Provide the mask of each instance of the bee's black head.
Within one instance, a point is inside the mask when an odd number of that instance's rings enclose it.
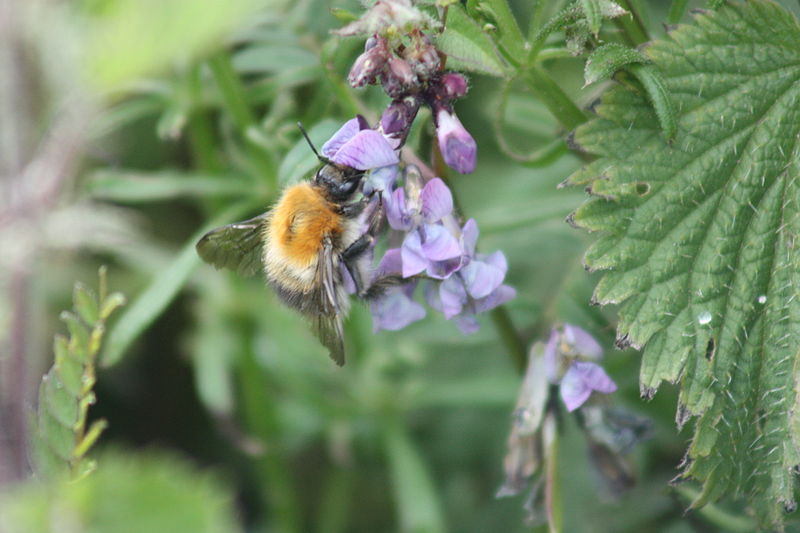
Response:
[[[327,163],[318,170],[314,179],[314,183],[325,191],[329,199],[335,202],[345,202],[357,191],[365,172],[349,167],[338,165],[334,163]]]

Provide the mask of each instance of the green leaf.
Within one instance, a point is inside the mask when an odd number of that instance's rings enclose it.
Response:
[[[460,5],[451,5],[448,11],[447,25],[444,32],[437,38],[437,48],[448,56],[448,66],[455,69],[460,69],[497,76],[505,76],[506,67],[499,57],[491,38],[486,34],[476,22],[469,17]]]
[[[589,57],[585,65],[584,72],[585,84],[588,85],[604,79],[610,78],[615,72],[628,65],[638,63],[644,63],[648,61],[639,51],[632,49],[618,43],[609,43],[596,48]]]
[[[119,170],[98,170],[89,175],[86,185],[87,192],[96,198],[122,203],[144,203],[190,197],[217,197],[253,195],[253,183],[242,177],[231,175],[207,175],[174,171],[143,172]]]
[[[525,40],[515,17],[508,4],[507,0],[469,0],[467,10],[470,15],[474,13],[483,16],[497,27],[493,34],[498,45],[503,48],[510,57],[520,61],[528,54],[525,45]]]
[[[446,531],[442,510],[431,479],[421,456],[403,427],[396,421],[389,421],[385,430],[386,446],[399,518],[401,533],[434,533]]]
[[[39,390],[37,411],[34,422],[33,456],[35,469],[41,478],[53,479],[69,473],[73,479],[90,469],[88,463],[82,463],[82,458],[99,436],[106,424],[95,422],[87,435],[86,431],[87,409],[96,400],[92,391],[95,381],[95,359],[104,333],[104,322],[114,308],[122,303],[120,293],[115,293],[100,303],[93,292],[80,283],[76,283],[73,296],[74,312],[64,311],[61,315],[70,332],[70,339],[56,334],[54,341],[55,363],[42,379]],[[107,293],[105,267],[100,267],[100,294],[102,299]],[[90,333],[86,323],[92,328]]]
[[[80,283],[76,283],[74,288],[73,295],[74,306],[76,311],[87,325],[91,326],[98,321],[99,315],[99,305],[96,296],[86,287]]]
[[[580,5],[588,23],[591,31],[595,36],[598,36],[602,23],[602,17],[600,4],[600,0],[580,0]]]
[[[142,76],[163,68],[176,58],[199,52],[216,42],[222,36],[248,17],[258,6],[257,0],[237,0],[225,2],[210,0],[173,0],[167,3],[156,0],[112,0],[103,12],[85,20],[83,29],[86,74],[90,83],[99,90],[106,91],[116,89]]]
[[[602,234],[584,257],[587,268],[609,270],[596,287],[594,298],[598,303],[619,303],[618,345],[642,347],[641,394],[652,397],[662,380],[681,383],[677,420],[679,425],[697,416],[684,474],[704,483],[697,505],[728,495],[746,498],[764,526],[780,527],[784,509],[794,508],[794,468],[800,463],[798,425],[800,402],[795,368],[800,362],[800,253],[798,248],[800,186],[800,26],[794,17],[776,4],[764,0],[732,4],[697,18],[693,25],[683,26],[645,51],[664,78],[664,90],[676,98],[676,139],[669,145],[659,134],[659,119],[642,93],[618,86],[606,94],[597,109],[599,117],[576,130],[575,143],[602,157],[573,175],[567,183],[587,183],[595,196],[570,216],[576,225]]]
[[[178,458],[165,455],[147,455],[115,452],[101,457],[97,471],[77,482],[62,482],[51,484],[27,483],[0,495],[0,530],[9,532],[50,533],[58,529],[53,521],[56,516],[62,525],[66,519],[77,527],[76,531],[111,533],[146,532],[193,533],[234,533],[241,530],[236,521],[230,493],[218,480],[195,470]]]

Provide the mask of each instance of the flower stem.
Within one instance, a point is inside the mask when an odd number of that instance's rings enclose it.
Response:
[[[627,38],[633,46],[637,46],[650,40],[648,32],[641,18],[630,0],[617,0],[617,3],[623,8],[630,13],[630,17],[628,16],[619,17],[616,21],[619,26],[623,29]]]
[[[538,66],[533,66],[523,74],[522,78],[528,86],[531,91],[548,109],[564,128],[572,130],[587,121],[587,116],[558,85],[546,71]]]
[[[491,318],[498,335],[505,346],[510,356],[515,367],[520,374],[524,374],[527,363],[527,357],[525,344],[521,336],[514,326],[510,314],[505,306],[502,305],[490,311]]]
[[[678,24],[682,18],[685,12],[688,5],[688,0],[673,0],[669,11],[668,20],[669,24]]]

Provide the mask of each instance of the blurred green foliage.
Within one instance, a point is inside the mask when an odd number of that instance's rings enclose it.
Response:
[[[466,337],[435,313],[402,331],[372,333],[368,310],[356,306],[345,327],[351,358],[343,369],[334,368],[300,317],[283,307],[261,281],[200,267],[193,243],[206,228],[264,212],[284,185],[307,175],[317,163],[296,129],[300,120],[318,145],[341,123],[360,111],[373,122],[388,100],[378,89],[351,90],[344,80],[363,43],[330,35],[340,24],[329,8],[361,12],[355,0],[197,1],[87,0],[51,9],[33,26],[42,56],[75,68],[52,68],[50,82],[85,95],[95,110],[77,183],[63,201],[78,208],[57,220],[60,231],[47,241],[34,274],[42,283],[33,292],[43,316],[56,316],[73,282],[107,262],[114,287],[133,297],[111,326],[91,416],[109,420],[104,445],[170,447],[225,476],[225,486],[195,472],[176,456],[100,455],[98,470],[79,484],[25,487],[1,500],[0,525],[12,533],[58,531],[54,523],[78,524],[79,532],[236,532],[230,501],[234,497],[243,529],[254,532],[440,532],[526,531],[522,498],[497,500],[506,438],[520,379],[487,319],[479,333]],[[501,80],[476,74],[457,112],[480,146],[476,173],[449,180],[464,216],[476,218],[481,228],[480,248],[504,250],[509,262],[508,281],[519,293],[507,308],[527,344],[543,337],[555,321],[568,321],[589,329],[608,349],[605,365],[619,386],[614,401],[655,421],[655,437],[634,452],[638,485],[615,501],[589,463],[584,438],[571,419],[564,420],[560,454],[564,532],[716,531],[706,515],[683,515],[687,503],[668,489],[689,437],[674,430],[676,392],[667,386],[647,404],[639,400],[639,357],[632,351],[614,351],[614,312],[588,305],[596,277],[585,272],[580,262],[590,237],[569,227],[563,220],[586,196],[582,190],[556,188],[582,161],[566,150],[565,132],[529,79]],[[584,60],[571,57],[558,33],[543,42],[532,71],[544,70],[581,107],[570,116],[577,124],[604,86],[582,89]],[[511,2],[519,34],[533,37],[566,1]],[[495,74],[506,70],[513,39],[496,52],[491,42],[478,43],[460,64]],[[451,10],[454,27],[438,44],[474,41],[476,5]],[[669,2],[632,0],[653,36],[663,35]],[[427,160],[433,132],[429,116],[419,115],[409,146]],[[621,40],[621,27],[605,21],[602,36]],[[487,10],[495,25],[509,24],[508,12]],[[529,152],[536,156],[511,158],[506,153]],[[47,100],[42,106],[55,115],[56,104]],[[739,515],[723,505],[719,516]]]

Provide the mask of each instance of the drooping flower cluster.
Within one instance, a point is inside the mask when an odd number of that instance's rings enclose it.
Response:
[[[341,36],[367,35],[364,52],[357,58],[347,78],[353,88],[379,83],[392,100],[382,117],[379,127],[396,149],[402,146],[419,109],[423,104],[431,108],[436,129],[439,146],[446,164],[461,173],[470,173],[475,169],[477,148],[475,141],[463,126],[454,112],[453,102],[465,95],[468,89],[467,80],[460,73],[444,71],[442,59],[423,28],[435,28],[436,24],[408,0],[379,0],[359,20],[338,31]]]
[[[505,479],[496,497],[512,496],[531,488],[525,504],[529,522],[536,524],[552,520],[552,499],[545,497],[552,489],[553,478],[547,474],[555,469],[555,453],[558,443],[558,403],[553,400],[554,388],[558,385],[560,398],[567,410],[574,413],[586,439],[590,460],[612,496],[632,486],[635,478],[632,466],[626,456],[637,442],[649,438],[652,426],[649,420],[612,405],[609,401],[586,402],[593,392],[611,393],[617,386],[596,362],[602,355],[601,345],[585,330],[566,323],[562,328],[554,328],[547,343],[538,342],[531,347],[527,369],[514,410],[504,463]]]

